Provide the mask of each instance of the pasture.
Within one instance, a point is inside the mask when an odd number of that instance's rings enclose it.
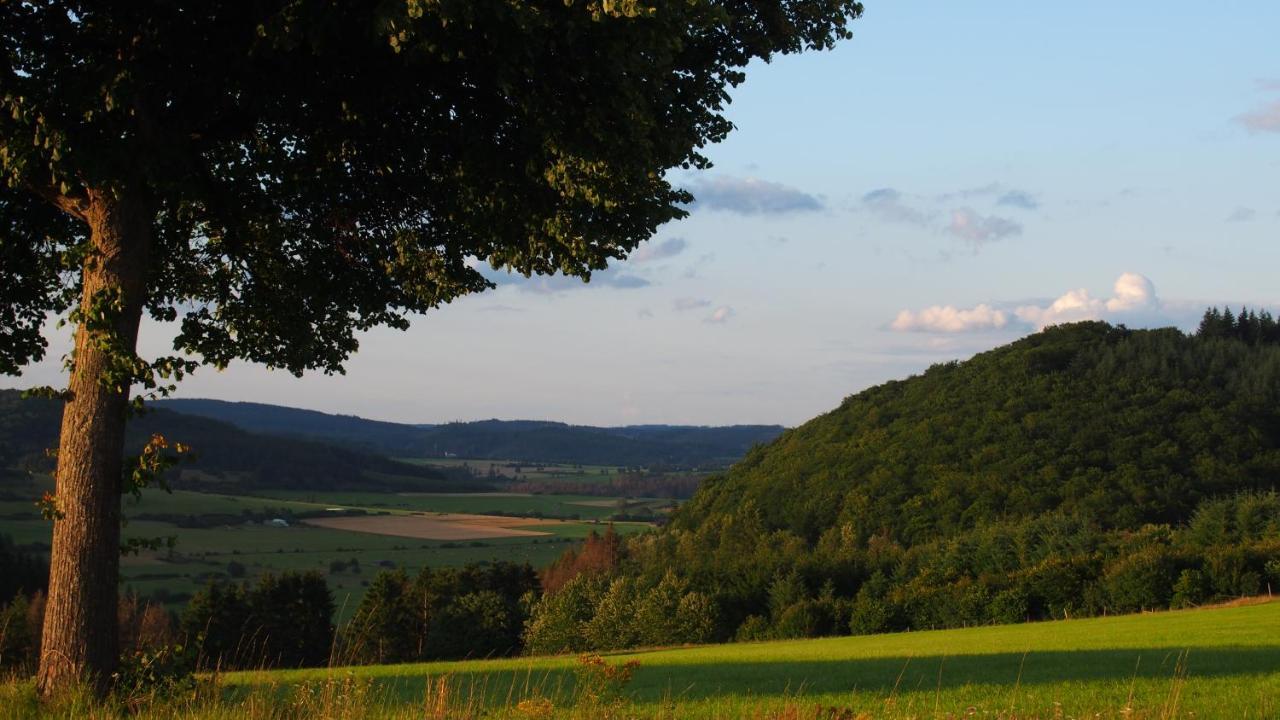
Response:
[[[1079,620],[884,635],[723,645],[624,653],[604,658],[609,665],[638,662],[630,684],[618,683],[619,717],[734,718],[945,718],[968,717],[1031,718],[1273,718],[1280,712],[1280,603],[1263,601],[1227,607]],[[408,665],[228,674],[220,680],[237,697],[286,692],[291,686],[324,687],[339,682],[362,690],[371,716],[422,717],[424,700],[450,709],[446,717],[528,717],[529,707],[550,708],[544,717],[581,717],[582,692],[575,692],[574,681],[596,682],[574,657],[548,657]]]

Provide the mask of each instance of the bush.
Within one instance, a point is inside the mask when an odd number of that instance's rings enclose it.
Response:
[[[1173,596],[1171,602],[1171,608],[1185,608],[1198,606],[1210,598],[1212,592],[1209,582],[1204,573],[1197,569],[1186,569],[1181,572],[1173,588]]]
[[[1168,607],[1173,595],[1173,587],[1179,576],[1174,557],[1167,548],[1160,546],[1148,546],[1124,556],[1107,569],[1102,582],[1112,612],[1129,612]]]

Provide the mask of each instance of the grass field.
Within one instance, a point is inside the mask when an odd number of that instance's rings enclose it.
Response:
[[[1272,718],[1280,715],[1280,603],[1263,602],[1222,608],[1031,624],[857,637],[712,646],[622,654],[606,658],[610,665],[638,661],[632,682],[623,691],[627,712],[616,717],[731,718],[990,717],[1013,718]],[[438,678],[447,678],[458,717],[487,703],[490,715],[528,717],[514,706],[522,699],[543,698],[557,708],[570,706],[577,660],[561,657],[235,674],[222,677],[225,686],[243,694],[306,683],[365,682],[390,716],[421,717],[424,696],[441,703]]]

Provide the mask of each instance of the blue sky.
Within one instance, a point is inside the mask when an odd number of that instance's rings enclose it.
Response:
[[[1192,326],[1208,303],[1280,307],[1280,56],[1276,43],[1280,2],[941,2],[870,0],[853,38],[834,51],[785,58],[751,68],[728,113],[739,130],[710,153],[715,169],[671,176],[701,198],[688,219],[664,227],[635,257],[589,284],[512,281],[420,319],[409,332],[377,331],[367,334],[345,377],[293,377],[241,364],[220,373],[206,367],[183,384],[179,396],[256,400],[399,421],[432,422],[486,418],[547,418],[579,423],[799,423],[834,406],[854,391],[1008,342],[1051,322],[1095,317],[1140,326]],[[56,356],[9,385],[58,382]],[[152,325],[144,330],[143,351],[165,352],[164,334]]]

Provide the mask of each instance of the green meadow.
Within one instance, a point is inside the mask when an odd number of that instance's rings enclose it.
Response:
[[[604,658],[612,666],[637,661],[633,679],[617,688],[622,717],[719,718],[936,718],[961,717],[1045,718],[1269,718],[1280,714],[1280,603],[1264,602],[1231,607],[1028,624],[824,639],[720,645],[617,654]],[[550,657],[406,665],[228,674],[219,679],[232,697],[249,698],[260,692],[288,693],[290,687],[320,688],[339,683],[363,689],[370,704],[387,717],[422,717],[423,702],[448,703],[457,717],[481,715],[523,717],[534,705],[556,709],[552,716],[578,716],[584,699],[574,684],[585,676],[579,658]]]

